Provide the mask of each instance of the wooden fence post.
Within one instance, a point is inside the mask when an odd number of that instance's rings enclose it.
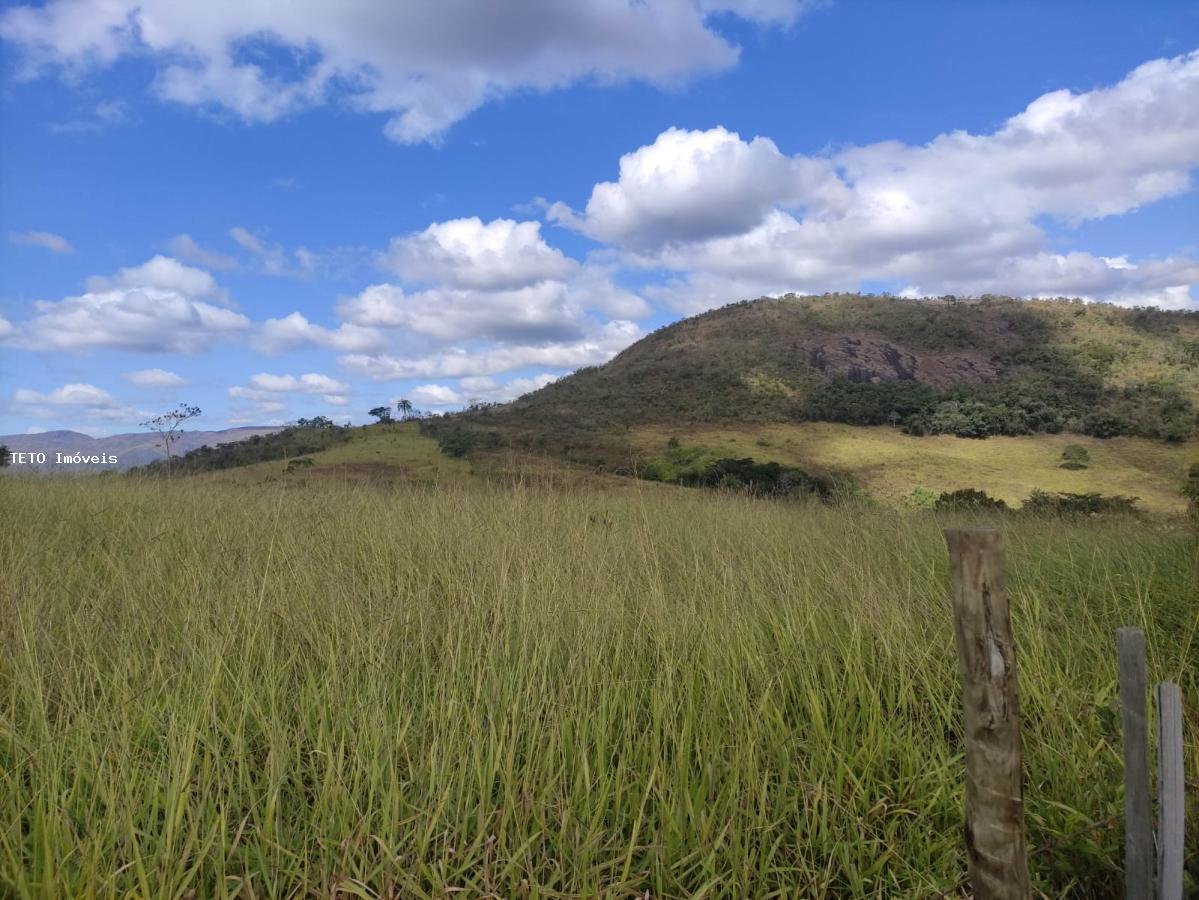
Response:
[[[1147,680],[1146,675],[1145,636],[1141,629],[1127,627],[1117,629],[1119,684],[1122,718],[1125,797],[1125,884],[1124,897],[1128,900],[1151,900],[1153,889],[1154,849],[1149,787],[1148,747],[1146,701]]]
[[[1163,681],[1157,688],[1159,752],[1158,785],[1158,900],[1182,900],[1184,839],[1184,784],[1183,761],[1182,706],[1181,690],[1178,684]]]
[[[956,641],[963,692],[966,768],[965,838],[973,896],[979,900],[1024,900],[1031,896],[1025,848],[1020,721],[1017,694],[1016,653],[1010,626],[1002,537],[990,529],[946,529],[945,536],[949,551]]]

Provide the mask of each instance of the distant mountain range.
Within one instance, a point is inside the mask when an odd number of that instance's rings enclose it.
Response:
[[[8,447],[11,452],[38,452],[46,454],[46,463],[40,466],[9,465],[8,470],[14,472],[27,468],[36,468],[42,471],[69,473],[83,471],[123,470],[164,458],[159,435],[146,432],[126,433],[96,438],[74,431],[59,430],[33,434],[7,435],[0,436],[0,444]],[[278,431],[277,427],[251,426],[214,431],[187,431],[180,433],[178,441],[173,445],[173,452],[180,455],[204,445],[216,446]],[[58,465],[55,461],[58,453],[74,455],[117,457],[117,464]]]

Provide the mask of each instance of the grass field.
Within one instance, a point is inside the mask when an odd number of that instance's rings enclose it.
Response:
[[[956,889],[964,873],[959,702],[941,525],[932,515],[764,501],[652,485],[618,493],[310,483],[300,489],[182,479],[13,480],[0,493],[6,527],[0,551],[0,895],[19,897],[447,897],[931,896]],[[1147,629],[1151,677],[1181,680],[1186,698],[1188,772],[1198,772],[1199,548],[1185,525],[1005,520],[1024,721],[1029,839],[1035,882],[1050,897],[1120,897],[1121,796],[1114,629],[1131,623]]]
[[[645,454],[660,453],[671,436],[710,448],[722,455],[775,461],[800,467],[848,472],[875,499],[892,506],[902,505],[914,488],[923,487],[938,492],[975,487],[1016,507],[1034,491],[1114,494],[1138,497],[1138,507],[1148,512],[1168,515],[1182,513],[1186,506],[1180,490],[1190,464],[1199,462],[1199,443],[1171,444],[1139,438],[1096,439],[1073,434],[967,439],[947,435],[914,437],[888,427],[863,427],[826,423],[805,423],[794,425],[742,425],[726,428],[635,428],[632,443]],[[1073,471],[1060,468],[1062,450],[1069,444],[1079,444],[1087,448],[1092,460],[1088,468]]]

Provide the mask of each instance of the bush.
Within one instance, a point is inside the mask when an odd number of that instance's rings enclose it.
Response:
[[[1084,434],[1099,438],[1109,438],[1131,434],[1135,431],[1133,424],[1123,416],[1104,410],[1098,410],[1087,414],[1081,420],[1079,430]]]
[[[1059,468],[1074,470],[1086,469],[1090,461],[1088,449],[1078,444],[1070,444],[1065,447],[1061,455],[1062,462],[1060,464]]]
[[[936,508],[938,500],[938,496],[936,492],[930,489],[918,486],[911,493],[906,499],[906,504],[910,509],[927,510]]]
[[[499,433],[492,431],[483,432],[457,426],[444,433],[439,439],[438,444],[440,452],[454,458],[462,458],[470,455],[478,450],[494,449],[500,445]]]
[[[1115,495],[1108,496],[1097,493],[1050,493],[1037,490],[1021,505],[1021,512],[1049,515],[1090,515],[1113,514],[1133,515],[1137,513],[1135,505],[1138,498]]]
[[[839,485],[832,477],[810,474],[803,470],[775,462],[758,462],[751,458],[718,458],[712,451],[700,446],[683,446],[679,441],[672,441],[664,456],[644,459],[639,462],[636,474],[643,479],[686,486],[743,490],[756,496],[789,496],[814,495],[826,499],[831,498]]]
[[[827,477],[813,476],[800,469],[773,462],[760,463],[750,458],[722,458],[705,467],[698,475],[685,475],[679,483],[697,486],[742,489],[759,496],[783,496],[809,494],[827,498],[833,493],[834,482]]]
[[[950,492],[944,492],[936,499],[935,508],[941,511],[1005,511],[1008,507],[1003,500],[991,497],[984,492],[976,489],[966,488]]]

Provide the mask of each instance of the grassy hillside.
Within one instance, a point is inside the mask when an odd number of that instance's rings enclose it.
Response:
[[[395,422],[345,429],[329,449],[197,474],[202,478],[224,483],[253,484],[276,482],[297,488],[332,484],[367,485],[375,487],[481,485],[492,483],[541,484],[559,489],[588,486],[620,490],[628,487],[627,480],[598,475],[585,467],[572,465],[561,459],[504,448],[459,459],[441,452],[437,440],[422,433],[418,422]]]
[[[503,407],[475,414],[479,422],[571,437],[629,424],[828,421],[856,424],[894,424],[916,434],[947,433],[968,437],[1069,431],[1103,437],[1128,434],[1164,439],[1185,439],[1194,433],[1199,392],[1199,314],[1113,308],[1068,301],[1021,301],[1003,298],[922,301],[855,295],[765,299],[735,304],[661,328],[601,367],[585,369]]]
[[[295,484],[330,481],[383,484],[432,484],[450,483],[470,477],[471,466],[467,461],[452,459],[438,452],[436,441],[420,435],[417,423],[390,423],[357,428],[338,429],[338,439],[328,448],[262,462],[217,473],[212,478],[246,483],[267,480],[283,480]]]
[[[0,536],[0,893],[6,896],[306,896],[445,897],[449,892],[520,897],[762,896],[915,897],[955,891],[964,873],[959,696],[940,523],[933,515],[760,502],[689,490],[572,494],[526,490],[310,485],[308,491],[180,478],[11,483],[3,494],[10,525]],[[1194,599],[1199,588],[1195,535],[1183,529],[1005,519],[1024,726],[1030,859],[1036,886],[1050,897],[1120,897],[1121,797],[1114,629],[1139,624],[1148,633],[1150,677],[1181,680],[1186,700],[1188,772],[1199,766]]]
[[[871,497],[890,506],[903,506],[917,487],[937,493],[975,487],[1016,507],[1035,490],[1065,493],[1098,493],[1138,497],[1137,507],[1159,515],[1184,513],[1187,504],[1180,491],[1190,465],[1199,462],[1199,443],[1175,444],[1136,438],[1097,439],[1074,435],[996,437],[981,441],[944,435],[919,437],[906,435],[890,427],[862,427],[825,423],[807,423],[795,425],[743,425],[720,427],[673,428],[665,426],[646,426],[631,430],[629,441],[643,461],[661,455],[670,438],[708,450],[711,456],[775,461],[808,470],[847,473]],[[1070,445],[1082,445],[1091,458],[1086,469],[1072,470],[1061,468],[1063,450]]]
[[[1072,435],[997,437],[982,441],[943,436],[913,437],[889,427],[860,427],[826,423],[770,424],[741,423],[723,426],[642,426],[620,433],[621,446],[644,464],[661,456],[671,438],[714,459],[726,457],[772,461],[814,473],[846,475],[872,499],[891,507],[903,507],[917,487],[937,493],[973,487],[1016,506],[1035,491],[1116,494],[1138,498],[1138,507],[1150,513],[1170,515],[1184,512],[1187,504],[1180,491],[1190,465],[1199,461],[1199,442],[1167,443],[1138,438],[1097,439]],[[417,422],[351,428],[334,447],[299,458],[291,457],[212,472],[200,477],[242,484],[277,482],[299,488],[332,482],[381,486],[503,483],[538,484],[561,490],[601,489],[612,492],[647,489],[559,455],[539,455],[506,446],[457,459],[439,451],[437,439],[421,433]],[[1070,445],[1082,445],[1091,457],[1086,469],[1061,469],[1063,449]]]

